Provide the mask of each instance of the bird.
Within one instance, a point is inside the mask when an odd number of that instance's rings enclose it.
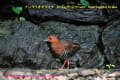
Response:
[[[63,40],[59,40],[56,36],[52,35],[50,35],[46,38],[48,39],[43,40],[50,43],[50,45],[52,52],[58,56],[59,58],[64,60],[64,63],[61,68],[62,70],[64,68],[65,64],[67,64],[67,68],[69,68],[69,58],[74,55],[77,51],[81,49],[81,47],[79,43],[71,42],[73,41]]]

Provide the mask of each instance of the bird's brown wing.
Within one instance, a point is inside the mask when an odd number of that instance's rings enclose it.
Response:
[[[61,41],[63,45],[64,48],[61,55],[62,58],[67,58],[73,55],[76,51],[80,49],[80,44],[71,42],[69,41]]]
[[[68,41],[61,41],[63,45],[64,49],[69,50],[70,50],[74,51],[75,49],[75,51],[81,49],[80,44],[78,43],[76,43]]]

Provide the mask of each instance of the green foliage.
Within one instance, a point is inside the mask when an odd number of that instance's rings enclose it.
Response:
[[[82,5],[87,6],[89,6],[89,2],[85,0],[80,0],[80,3],[82,3]]]
[[[59,62],[60,62],[60,59],[57,58],[56,61]]]
[[[14,7],[13,5],[12,10],[13,12],[17,14],[20,14],[22,12],[23,8],[21,7]]]
[[[21,21],[25,21],[25,18],[24,17],[20,17],[19,20]]]
[[[19,14],[22,12],[23,8],[21,7],[14,7],[13,5],[12,10],[15,14],[18,14],[19,20],[20,21],[25,21],[25,18],[23,17],[19,17]],[[18,20],[18,19],[17,18],[17,20]]]
[[[0,37],[6,35],[6,33],[1,31],[0,32]]]
[[[1,22],[0,20],[0,24],[3,24],[5,22]]]
[[[112,64],[111,64],[106,64],[105,66],[110,69],[111,68],[116,66]]]

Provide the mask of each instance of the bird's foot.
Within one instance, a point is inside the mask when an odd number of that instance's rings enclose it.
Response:
[[[67,59],[67,69],[69,69],[69,59]]]
[[[64,64],[62,65],[61,69],[63,69],[66,63],[66,60],[64,60]]]

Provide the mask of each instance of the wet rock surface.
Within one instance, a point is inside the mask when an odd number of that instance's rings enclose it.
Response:
[[[37,70],[23,69],[25,68],[21,69],[17,69],[15,68],[13,69],[6,69],[8,70],[4,69],[0,70],[0,79],[5,80],[118,80],[120,79],[119,75],[120,77],[120,71],[118,70],[106,70],[90,69],[81,69],[77,68],[73,69],[61,69],[45,70]],[[10,76],[14,76],[15,77],[10,77]]]
[[[70,24],[65,23],[55,22],[49,21],[51,22],[46,22],[42,24],[44,27],[44,31],[49,35],[53,35],[57,36],[60,40],[64,39],[62,40],[67,40],[80,43],[82,48],[82,49],[75,54],[76,55],[71,58],[70,57],[71,66],[73,63],[75,67],[101,67],[103,65],[104,61],[104,59],[99,50],[97,46],[98,41],[100,33],[99,35],[99,33],[101,29],[96,25],[86,26],[78,26]]]
[[[62,6],[60,5],[59,5],[51,1],[46,0],[42,1],[44,0],[35,1],[37,0],[28,1],[30,0],[25,0],[21,1],[18,1],[24,4],[27,4],[23,6],[25,7],[26,6],[27,6],[26,10],[27,10],[30,17],[31,17],[30,20],[34,22],[39,23],[42,19],[43,21],[46,20],[58,20],[66,22],[74,22],[78,23],[81,22],[85,23],[83,22],[94,23],[99,23],[103,22],[104,23],[106,18],[104,16],[101,10],[97,9],[86,9],[82,8],[84,9],[77,8],[79,9],[73,8],[66,9],[62,8],[57,8],[57,6]],[[44,6],[44,9],[41,9],[41,7],[39,8],[30,8],[28,7],[32,5],[38,5],[43,6],[47,5],[51,7],[50,8],[45,8]],[[54,7],[52,9],[51,5],[52,6]]]
[[[91,8],[75,8],[74,5],[77,6],[84,6],[78,2],[80,1],[75,0],[73,0],[73,2],[78,1],[76,2],[80,5],[71,4],[70,6],[73,8],[63,8],[67,5],[66,4],[65,2],[69,2],[69,0],[61,0],[60,2],[56,0],[30,0],[32,1],[26,0],[16,0],[18,1],[13,1],[13,3],[15,3],[21,6],[23,6],[23,8],[25,8],[23,12],[24,13],[28,14],[23,16],[27,17],[26,18],[35,23],[39,24],[40,22],[52,20],[57,20],[65,22],[68,22],[74,24],[87,24],[85,23],[90,24],[99,24],[99,25],[107,23],[110,21],[111,21],[115,18],[119,18],[118,17],[116,17],[120,15],[120,11],[119,6],[120,2],[118,0],[104,1],[105,2],[104,5],[113,5],[119,7],[117,8],[113,8],[115,9],[110,8],[108,9],[104,8],[104,10],[93,8],[95,9]],[[96,5],[98,4],[94,4],[94,1],[88,0],[90,3],[91,1],[90,5]],[[57,8],[57,6],[62,6],[62,8]],[[50,6],[50,9],[48,6],[46,9],[45,5]],[[40,6],[36,8],[36,5],[38,6]],[[52,6],[54,7],[52,9],[51,5]],[[101,5],[99,2],[99,6]],[[43,7],[42,9],[41,7],[42,5]],[[27,8],[24,7],[27,6]],[[66,5],[64,6],[61,5]],[[61,2],[63,3],[60,3]],[[31,6],[32,5],[34,6]]]
[[[44,22],[42,23],[42,27],[26,21],[21,22],[11,21],[4,22],[4,24],[0,24],[0,67],[3,68],[20,67],[18,68],[25,67],[36,69],[51,69],[55,68],[59,69],[61,66],[63,62],[62,60],[58,61],[57,62],[58,57],[51,52],[50,48],[49,43],[46,43],[42,40],[46,39],[48,35],[53,35],[57,36],[60,40],[67,40],[75,42],[80,43],[82,49],[75,53],[70,59],[70,68],[82,67],[87,68],[104,68],[107,64],[111,64],[115,66],[109,68],[119,68],[119,61],[120,63],[119,56],[120,51],[119,46],[119,37],[120,35],[119,20],[116,20],[105,26],[107,27],[103,29],[96,25],[88,25],[90,26],[85,25],[81,25],[79,26],[61,22],[53,21]],[[106,63],[106,58],[108,62],[109,63]],[[98,45],[102,44],[102,47]]]
[[[120,20],[116,20],[108,24],[104,30],[102,35],[102,39],[104,46],[105,49],[104,50],[105,54],[107,58],[110,62],[112,64],[114,64],[119,67],[120,63]]]
[[[25,21],[26,22],[9,22],[0,25],[1,30],[0,42],[0,47],[1,67],[22,67],[37,68],[41,69],[42,68],[46,69],[49,68],[60,68],[63,62],[62,61],[58,62],[55,60],[59,57],[53,56],[49,48],[49,45],[43,41],[49,35],[54,35],[61,39],[67,40],[80,43],[82,48],[81,50],[77,52],[74,56],[70,58],[70,68],[81,67],[91,68],[93,67],[97,68],[102,66],[104,62],[104,58],[99,50],[97,46],[99,35],[100,28],[96,25],[86,26],[81,26],[71,25],[66,23],[56,22],[55,21],[47,22],[43,23],[44,29],[29,22]]]
[[[36,67],[41,68],[49,68],[47,67],[51,68],[48,66],[48,62],[49,64],[51,60],[48,59],[52,59],[51,54],[46,54],[50,52],[49,51],[47,47],[46,43],[43,42],[45,35],[44,33],[40,32],[40,28],[29,22],[7,22],[4,24],[0,25],[1,30],[0,31],[1,35],[0,36],[0,58],[1,56],[0,63],[1,67],[23,67],[38,68]],[[30,65],[32,64],[36,66],[34,66]],[[44,59],[44,63],[43,61]],[[45,61],[46,60],[48,61]]]

